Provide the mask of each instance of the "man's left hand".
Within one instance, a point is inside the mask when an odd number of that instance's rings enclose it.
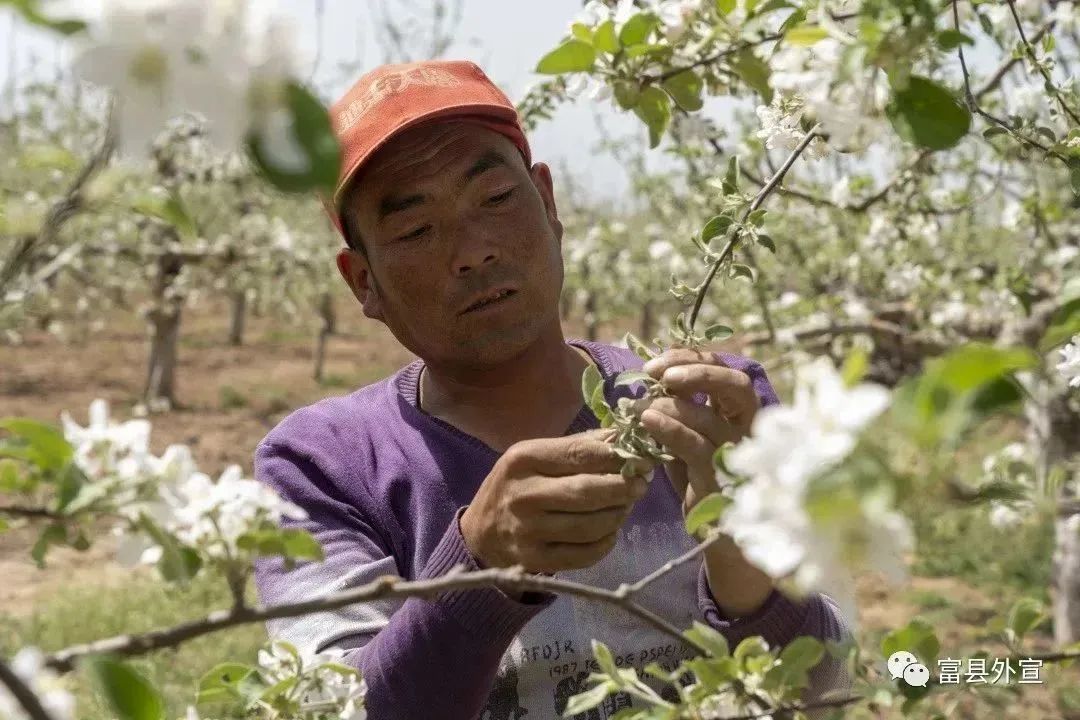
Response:
[[[728,441],[737,442],[748,435],[759,405],[750,377],[746,373],[724,366],[712,352],[674,348],[646,363],[643,369],[663,384],[674,397],[657,398],[642,412],[641,419],[646,429],[676,460],[665,464],[666,472],[682,501],[684,517],[701,499],[718,490],[713,458],[716,448]],[[749,563],[731,537],[724,535],[704,552],[704,564],[710,590],[719,608],[731,618],[746,615],[763,606],[774,587],[769,575]],[[704,392],[708,399],[704,406],[693,402],[693,395]]]
[[[679,348],[669,350],[644,364],[643,370],[656,379],[675,397],[656,398],[641,415],[642,423],[656,441],[678,459],[665,464],[666,471],[677,492],[683,499],[684,516],[700,500],[718,489],[713,459],[716,448],[728,441],[737,442],[748,434],[759,405],[749,375],[723,365],[712,352]],[[696,404],[692,398],[696,393],[704,393],[708,398],[707,405]]]

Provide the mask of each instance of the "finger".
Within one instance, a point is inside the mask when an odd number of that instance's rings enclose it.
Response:
[[[567,437],[531,439],[514,444],[504,453],[503,462],[509,465],[508,469],[552,476],[562,476],[580,473],[611,473],[620,470],[622,460],[615,453],[611,444],[604,440],[612,435],[610,428],[582,433]]]
[[[675,419],[660,412],[649,409],[642,413],[641,419],[643,424],[653,438],[659,442],[671,453],[686,463],[690,480],[694,487],[702,496],[716,490],[715,473],[712,463],[712,459],[716,446],[705,437]],[[711,482],[712,488],[705,484]]]
[[[648,481],[639,476],[625,478],[619,472],[600,475],[581,474],[558,477],[545,477],[520,493],[519,498],[531,508],[536,510],[572,513],[584,513],[624,506],[636,502],[648,490]]]
[[[745,416],[756,410],[759,402],[753,388],[751,378],[745,373],[721,365],[691,364],[668,368],[661,377],[661,383],[672,393],[681,397],[690,398],[697,393],[705,393],[709,398],[711,406],[728,417]]]
[[[655,379],[659,379],[668,368],[688,364],[721,364],[713,352],[684,348],[673,348],[648,361],[643,365],[642,370],[647,373]]]
[[[738,441],[741,437],[739,429],[719,416],[712,408],[677,397],[656,397],[649,403],[648,408],[668,415],[707,438],[716,447],[728,441]]]
[[[627,504],[608,509],[584,513],[573,513],[553,511],[543,513],[530,530],[523,535],[531,541],[550,543],[564,542],[577,544],[597,542],[620,528],[633,509],[633,504]]]

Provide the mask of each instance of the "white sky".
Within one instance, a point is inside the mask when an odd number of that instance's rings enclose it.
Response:
[[[464,0],[459,39],[445,57],[475,60],[514,101],[519,100],[528,84],[541,78],[531,71],[540,57],[556,45],[581,5],[581,0]],[[619,137],[634,133],[644,144],[645,128],[636,118],[613,107],[609,100],[593,105],[583,103],[565,107],[530,135],[535,159],[547,162],[557,171],[564,162],[581,186],[595,197],[618,201],[627,187],[626,175],[611,157],[595,157],[591,150],[602,137],[593,116],[599,110],[605,129]],[[325,0],[321,57],[314,83],[328,99],[338,97],[356,77],[345,78],[340,64],[361,61],[366,70],[382,61],[382,48],[373,35],[374,8],[378,7],[373,0]],[[0,8],[0,81],[6,84],[13,67],[20,84],[30,77],[55,76],[57,65],[67,63],[71,52],[57,37],[22,23],[10,9]],[[305,77],[316,48],[316,0],[255,0],[252,5],[267,12],[285,14],[295,19],[300,48],[310,62],[305,68]],[[103,0],[79,0],[82,9]],[[391,8],[401,0],[386,0]]]

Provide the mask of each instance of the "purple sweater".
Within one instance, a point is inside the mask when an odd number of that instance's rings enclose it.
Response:
[[[390,377],[344,396],[328,398],[291,413],[262,440],[255,453],[255,477],[307,511],[310,519],[292,523],[311,532],[323,546],[326,560],[285,571],[278,559],[258,563],[255,578],[263,603],[286,603],[357,586],[387,574],[413,579],[438,577],[456,565],[479,569],[463,540],[457,521],[500,455],[490,446],[417,407],[417,382],[424,361],[416,360]],[[335,611],[268,622],[269,634],[309,652],[341,647],[368,683],[367,706],[373,720],[416,718],[511,720],[561,717],[567,698],[590,687],[585,678],[597,669],[589,643],[593,637],[609,645],[619,665],[640,668],[653,661],[671,670],[693,650],[613,606],[568,596],[528,593],[520,602],[493,588],[446,592],[433,599],[382,600]],[[703,563],[687,563],[645,589],[636,600],[682,628],[703,620],[723,634],[733,648],[742,638],[761,634],[771,646],[781,646],[801,634],[836,640],[849,638],[850,631],[832,598],[817,593],[798,602],[775,590],[754,614],[734,619],[724,616],[709,591]],[[684,529],[680,500],[660,467],[646,495],[637,502],[611,553],[591,568],[557,573],[559,577],[610,588],[638,579],[696,544]],[[594,342],[570,340],[593,356],[604,377],[608,401],[642,394],[641,385],[614,387],[613,379],[620,371],[640,368],[642,361],[629,350]],[[779,402],[761,366],[748,358],[720,352],[722,362],[749,375],[763,406]],[[811,696],[850,684],[841,664],[827,657],[812,673]],[[621,693],[579,719],[600,720],[638,702]],[[565,434],[600,427],[596,417],[584,405]]]

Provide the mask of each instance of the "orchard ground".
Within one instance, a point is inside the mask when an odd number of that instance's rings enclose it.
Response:
[[[249,477],[254,445],[289,411],[329,395],[344,393],[385,376],[413,358],[383,327],[363,318],[348,296],[338,296],[338,333],[330,340],[323,383],[312,380],[313,331],[269,317],[249,317],[244,346],[227,346],[227,307],[209,302],[184,314],[178,373],[180,408],[152,418],[151,450],[159,454],[172,442],[189,444],[201,468],[215,477],[229,464],[239,463]],[[876,574],[859,577],[859,638],[867,646],[877,645],[882,635],[920,616],[932,623],[942,643],[941,657],[967,658],[976,647],[989,648],[993,657],[1008,654],[987,628],[988,621],[1024,594],[1046,601],[1052,544],[1051,529],[995,530],[980,513],[960,510],[934,514],[917,526],[919,549],[910,559],[913,576],[910,585],[894,591]],[[114,563],[107,527],[98,531],[93,547],[85,553],[64,549],[50,551],[45,570],[38,570],[28,554],[35,535],[30,528],[14,528],[0,536],[0,650],[6,655],[27,644],[50,650],[124,632],[136,632],[193,618],[230,603],[224,584],[199,580],[182,592],[164,586],[149,569],[129,570]],[[83,424],[91,400],[105,397],[115,420],[129,419],[144,380],[146,343],[143,326],[121,309],[108,318],[105,331],[91,334],[84,344],[65,343],[45,332],[29,332],[21,346],[0,346],[0,416],[18,415],[58,424],[62,409]],[[203,672],[224,659],[251,660],[265,636],[260,626],[206,636],[175,651],[161,652],[139,661],[167,695],[169,717],[180,717],[194,697],[194,683]],[[1080,717],[1080,707],[1071,712],[1056,699],[1059,687],[1080,685],[1080,665],[1063,670],[1043,669],[1044,685],[1025,685],[1021,701],[1002,692],[1002,707],[991,712],[1001,718]],[[80,676],[75,677],[81,718],[111,717]],[[964,697],[953,717],[987,717],[987,707]],[[1053,645],[1045,623],[1030,639],[1030,652],[1049,651]],[[1016,430],[1006,426],[985,442],[987,455],[1010,439]],[[580,337],[581,326],[568,322],[566,335]],[[622,334],[612,328],[608,340]]]

